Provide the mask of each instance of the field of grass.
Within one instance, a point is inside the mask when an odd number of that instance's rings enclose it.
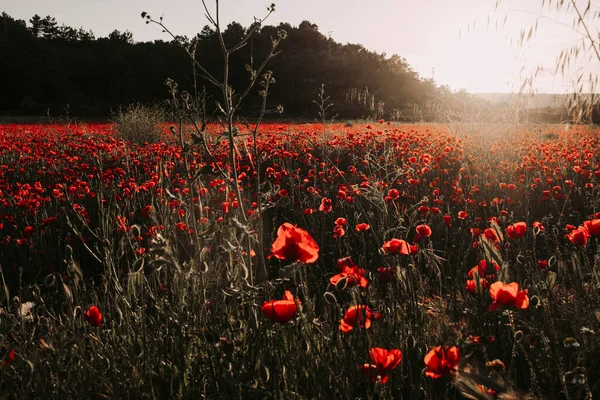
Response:
[[[600,130],[576,126],[400,125],[381,121],[342,125],[263,125],[255,142],[244,126],[237,129],[235,157],[238,181],[231,180],[228,144],[217,125],[209,126],[207,146],[182,144],[167,128],[161,141],[142,145],[122,142],[111,125],[0,125],[0,398],[86,398],[331,399],[592,398],[600,393]]]

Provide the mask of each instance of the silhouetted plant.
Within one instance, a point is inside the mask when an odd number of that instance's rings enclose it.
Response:
[[[152,105],[132,104],[123,109],[119,109],[112,118],[115,127],[120,136],[126,141],[137,144],[151,143],[160,141],[164,130],[165,116],[165,112],[164,107],[156,104]]]

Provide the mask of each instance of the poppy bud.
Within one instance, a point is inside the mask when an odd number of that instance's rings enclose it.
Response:
[[[69,259],[72,257],[73,251],[72,247],[69,245],[67,245],[65,249],[65,256],[68,260]]]
[[[260,366],[262,367],[259,370],[260,378],[263,382],[267,383],[270,379],[270,373],[268,368],[264,366]]]
[[[335,285],[336,290],[341,291],[346,288],[348,280],[349,279],[345,277],[340,279],[339,279],[337,283]]]
[[[323,296],[325,300],[326,301],[331,304],[337,304],[337,299],[335,295],[333,293],[329,292],[325,292]]]
[[[514,333],[514,338],[517,343],[521,341],[523,339],[524,335],[524,333],[520,330],[519,330]]]
[[[141,236],[141,231],[139,226],[138,225],[134,225],[131,227],[131,231],[134,238],[137,238]]]

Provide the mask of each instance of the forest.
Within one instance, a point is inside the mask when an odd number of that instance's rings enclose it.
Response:
[[[54,17],[34,15],[29,21],[20,20],[3,13],[0,19],[0,52],[8,56],[0,58],[0,74],[3,78],[3,89],[0,95],[0,113],[7,115],[62,115],[68,112],[76,116],[108,116],[120,107],[133,103],[158,103],[169,97],[164,82],[168,77],[190,91],[194,91],[194,75],[192,65],[185,52],[175,40],[156,40],[152,42],[136,42],[131,32],[114,30],[106,37],[97,37],[90,31],[61,24]],[[423,77],[413,70],[406,59],[398,55],[391,56],[369,50],[359,44],[339,43],[320,32],[317,25],[304,20],[298,27],[283,22],[277,26],[264,25],[255,33],[249,45],[232,55],[230,81],[233,88],[244,88],[249,82],[248,66],[260,64],[270,49],[272,40],[281,30],[288,36],[278,47],[279,54],[269,63],[268,69],[273,72],[276,82],[269,92],[267,116],[279,105],[284,106],[283,118],[314,118],[317,113],[314,101],[322,84],[333,105],[331,114],[340,118],[384,118],[396,120],[454,120],[464,114],[473,115],[491,108],[487,101],[475,98],[463,90],[453,92],[446,86],[438,86],[433,79]],[[178,37],[181,43],[190,43],[193,38],[197,40],[196,58],[217,78],[222,72],[222,58],[215,30],[206,25],[195,38]],[[227,43],[237,42],[250,28],[234,22],[227,25],[222,35]],[[252,116],[258,113],[262,100],[257,90],[247,98],[242,114]],[[198,80],[195,87],[199,93],[206,87],[206,103],[209,111],[215,109],[215,91],[204,81]]]

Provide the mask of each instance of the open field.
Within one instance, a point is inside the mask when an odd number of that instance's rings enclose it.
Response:
[[[205,144],[183,144],[166,126],[162,140],[142,146],[121,141],[111,125],[0,125],[0,363],[0,398],[217,398],[230,399],[393,398],[398,399],[589,398],[600,393],[600,131],[590,127],[481,125],[399,125],[381,121],[354,125],[263,125],[255,142],[244,126],[237,127],[235,160],[238,182],[233,182],[227,142],[217,125],[209,125]]]

